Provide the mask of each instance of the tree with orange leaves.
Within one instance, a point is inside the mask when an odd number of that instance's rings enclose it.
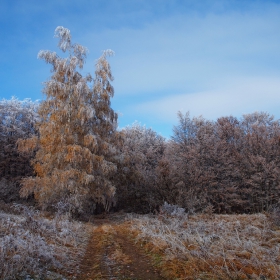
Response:
[[[26,197],[33,193],[41,206],[45,207],[66,199],[73,211],[82,211],[86,202],[90,201],[93,206],[100,202],[107,212],[112,203],[115,192],[115,188],[111,179],[116,171],[116,165],[111,161],[116,153],[114,143],[116,139],[117,115],[110,107],[110,98],[114,95],[114,90],[110,82],[113,78],[110,67],[106,57],[114,53],[110,50],[106,50],[96,62],[95,79],[89,74],[84,77],[77,69],[82,69],[86,59],[87,49],[81,45],[72,43],[70,31],[60,26],[55,29],[55,36],[59,38],[58,46],[64,52],[68,52],[68,57],[64,58],[59,57],[56,52],[46,51],[40,51],[37,57],[51,64],[53,73],[49,81],[45,82],[45,86],[43,92],[46,96],[46,100],[41,103],[39,110],[40,120],[37,124],[39,131],[39,136],[17,142],[19,150],[23,152],[37,149],[36,155],[32,162],[37,177],[29,177],[22,180],[21,196]],[[89,86],[93,81],[93,87]]]

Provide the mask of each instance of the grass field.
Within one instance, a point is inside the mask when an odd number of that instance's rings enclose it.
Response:
[[[201,214],[199,215],[183,215],[179,217],[165,216],[141,216],[133,217],[133,227],[137,239],[144,244],[147,249],[151,253],[155,260],[162,268],[168,279],[262,279],[280,279],[280,230],[267,215],[262,214],[244,215],[211,215]]]
[[[160,279],[192,279],[196,280],[213,279],[227,280],[250,279],[280,279],[280,230],[277,217],[268,214],[236,215],[197,214],[189,215],[181,212],[174,215],[166,213],[155,215],[114,214],[101,221],[96,219],[91,223],[83,223],[71,220],[67,215],[50,215],[22,205],[15,205],[7,211],[0,211],[0,279],[81,279],[80,274],[102,267],[107,271],[116,272],[121,275],[121,266],[129,264],[126,268],[127,275],[134,275],[135,279],[143,279],[143,269],[132,265],[134,259],[138,259],[142,257],[150,261],[142,264],[143,267],[153,267],[146,270],[154,273]],[[86,270],[81,272],[85,255],[88,260]],[[103,279],[101,269],[98,279]],[[109,259],[110,265],[105,263]],[[133,248],[128,251],[128,246]],[[94,256],[95,262],[90,256]],[[136,277],[137,273],[142,276]]]

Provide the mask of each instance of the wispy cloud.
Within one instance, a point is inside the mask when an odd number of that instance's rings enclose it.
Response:
[[[140,112],[144,115],[148,113],[152,118],[156,118],[158,122],[175,123],[178,110],[183,112],[190,111],[191,115],[196,116],[203,115],[205,118],[214,120],[222,116],[227,116],[231,115],[239,117],[244,114],[251,113],[257,111],[266,111],[272,114],[276,113],[279,117],[280,97],[280,80],[278,77],[274,78],[268,77],[269,78],[260,77],[258,78],[242,78],[234,79],[225,87],[210,91],[195,92],[191,93],[172,95],[155,100],[151,102],[147,102],[134,106],[131,110],[138,113]]]
[[[279,16],[280,6],[276,10],[256,11],[251,13],[231,12],[220,14],[209,14],[205,16],[194,14],[183,16],[174,16],[151,23],[140,29],[126,28],[115,30],[107,30],[101,33],[88,34],[83,39],[94,53],[108,46],[116,51],[116,57],[112,60],[112,64],[116,79],[115,84],[117,94],[146,94],[166,92],[178,93],[184,91],[189,92],[205,90],[212,90],[226,83],[231,76],[260,76],[270,74],[275,75],[280,73],[279,65],[280,59],[279,51],[280,43],[278,28],[280,21]]]

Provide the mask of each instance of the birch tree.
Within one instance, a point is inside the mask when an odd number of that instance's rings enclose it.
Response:
[[[110,100],[114,94],[114,90],[111,84],[113,78],[107,58],[114,53],[110,50],[106,50],[96,62],[95,79],[89,74],[84,76],[78,71],[83,68],[88,50],[80,44],[72,43],[70,31],[66,28],[60,26],[55,29],[55,37],[59,38],[58,48],[69,55],[64,58],[53,52],[44,50],[39,52],[38,57],[51,65],[52,76],[45,84],[43,91],[47,99],[42,102],[39,111],[41,121],[37,124],[40,136],[21,141],[18,148],[22,151],[31,150],[37,147],[38,151],[32,163],[37,176],[25,178],[22,182],[21,196],[26,197],[33,193],[41,206],[45,207],[63,199],[68,201],[74,210],[82,211],[85,201],[91,200],[93,204],[101,203],[108,212],[115,193],[115,188],[111,180],[116,171],[116,167],[111,160],[115,153],[114,142],[116,138],[117,115],[110,107]]]

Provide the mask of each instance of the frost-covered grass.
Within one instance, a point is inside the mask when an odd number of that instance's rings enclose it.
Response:
[[[244,215],[209,215],[205,214],[195,215],[171,215],[164,214],[155,216],[135,216],[132,218],[133,230],[138,234],[138,238],[145,243],[146,248],[151,251],[155,260],[163,269],[170,279],[264,279],[280,279],[280,231],[275,224],[273,225],[266,215],[262,214]]]
[[[79,273],[79,263],[86,247],[87,237],[87,230],[81,223],[69,221],[68,216],[58,215],[51,219],[46,218],[39,212],[30,207],[19,205],[15,205],[16,210],[21,213],[18,215],[8,214],[4,212],[0,212],[0,279],[30,279],[29,277],[36,279],[66,279],[75,278],[75,274]]]

